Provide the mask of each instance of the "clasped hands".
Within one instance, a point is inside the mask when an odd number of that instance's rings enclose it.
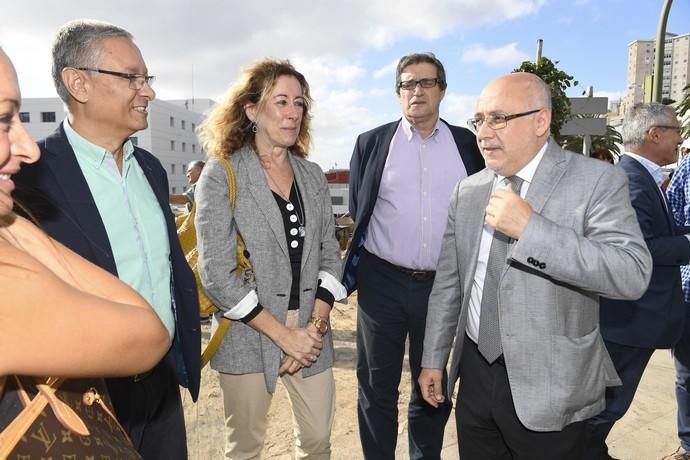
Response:
[[[323,347],[323,340],[313,324],[309,323],[305,328],[288,328],[288,331],[279,345],[285,355],[281,363],[279,370],[279,375],[289,374],[291,375],[305,367],[310,367],[313,363],[317,361]]]
[[[497,189],[492,193],[485,211],[485,222],[502,233],[514,239],[519,239],[527,225],[532,214],[532,210],[530,206],[526,201],[513,191],[511,187]]]

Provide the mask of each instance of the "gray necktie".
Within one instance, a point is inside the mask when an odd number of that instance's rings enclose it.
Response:
[[[498,231],[494,231],[493,238],[487,263],[486,273],[482,293],[478,345],[478,350],[491,365],[502,353],[501,336],[498,309],[498,289],[500,277],[506,263],[508,247],[511,240],[508,236]],[[519,195],[523,180],[516,176],[510,176],[505,179],[511,183],[513,190]]]

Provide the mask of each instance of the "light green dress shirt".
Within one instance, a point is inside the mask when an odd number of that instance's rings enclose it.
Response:
[[[89,187],[108,235],[119,278],[134,289],[151,304],[173,339],[175,324],[172,307],[170,251],[165,219],[159,203],[143,171],[133,155],[134,147],[128,139],[123,146],[123,163],[121,174],[112,153],[82,137],[64,120],[64,130]]]

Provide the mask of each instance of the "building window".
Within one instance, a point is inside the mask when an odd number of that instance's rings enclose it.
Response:
[[[30,112],[20,112],[19,115],[20,121],[23,123],[30,123]]]
[[[41,121],[45,123],[46,122],[55,122],[56,120],[55,112],[41,112]]]
[[[186,122],[185,120],[181,120],[181,129],[184,130],[186,129]]]
[[[194,143],[191,145],[192,149],[192,153],[195,153],[196,151],[196,146]]]
[[[173,186],[172,189],[172,194],[176,194],[176,187]]]
[[[184,142],[181,143],[181,148],[182,152],[186,152],[186,143]]]
[[[172,140],[170,142],[170,150],[173,151],[175,150],[175,142],[176,141]]]
[[[174,117],[170,116],[170,121],[169,119],[170,125],[170,127],[174,127]]]
[[[177,166],[173,163],[172,165],[171,163],[171,175],[174,175],[175,173],[175,166]]]
[[[192,131],[195,131],[196,129],[196,124],[194,123],[192,123]]]
[[[332,205],[343,205],[344,203],[344,197],[340,196],[332,196],[331,199],[332,201]]]
[[[138,146],[138,138],[137,136],[133,136],[129,138],[129,139],[134,146]]]

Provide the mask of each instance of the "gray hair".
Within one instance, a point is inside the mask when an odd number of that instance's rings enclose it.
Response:
[[[423,63],[428,63],[436,66],[437,70],[437,77],[439,81],[439,86],[443,92],[447,87],[446,75],[444,67],[440,60],[431,52],[424,53],[416,53],[405,55],[399,60],[396,71],[396,79],[395,86],[396,94],[400,94],[400,90],[399,85],[401,81],[401,75],[405,68],[411,65]]]
[[[626,112],[621,131],[624,147],[639,147],[644,143],[647,132],[653,127],[657,125],[667,125],[676,119],[676,114],[673,107],[659,103],[637,103]]]
[[[123,37],[133,40],[132,34],[117,26],[101,21],[81,19],[69,22],[62,26],[56,36],[52,50],[52,75],[55,87],[60,98],[67,104],[69,103],[70,95],[62,80],[62,70],[68,67],[78,68],[80,67],[97,68],[101,61],[101,52],[100,43],[103,39],[115,37]]]
[[[192,161],[188,163],[187,168],[188,171],[196,167],[200,168],[198,169],[203,169],[204,165],[205,167],[205,162],[200,160],[195,160],[197,161]]]

